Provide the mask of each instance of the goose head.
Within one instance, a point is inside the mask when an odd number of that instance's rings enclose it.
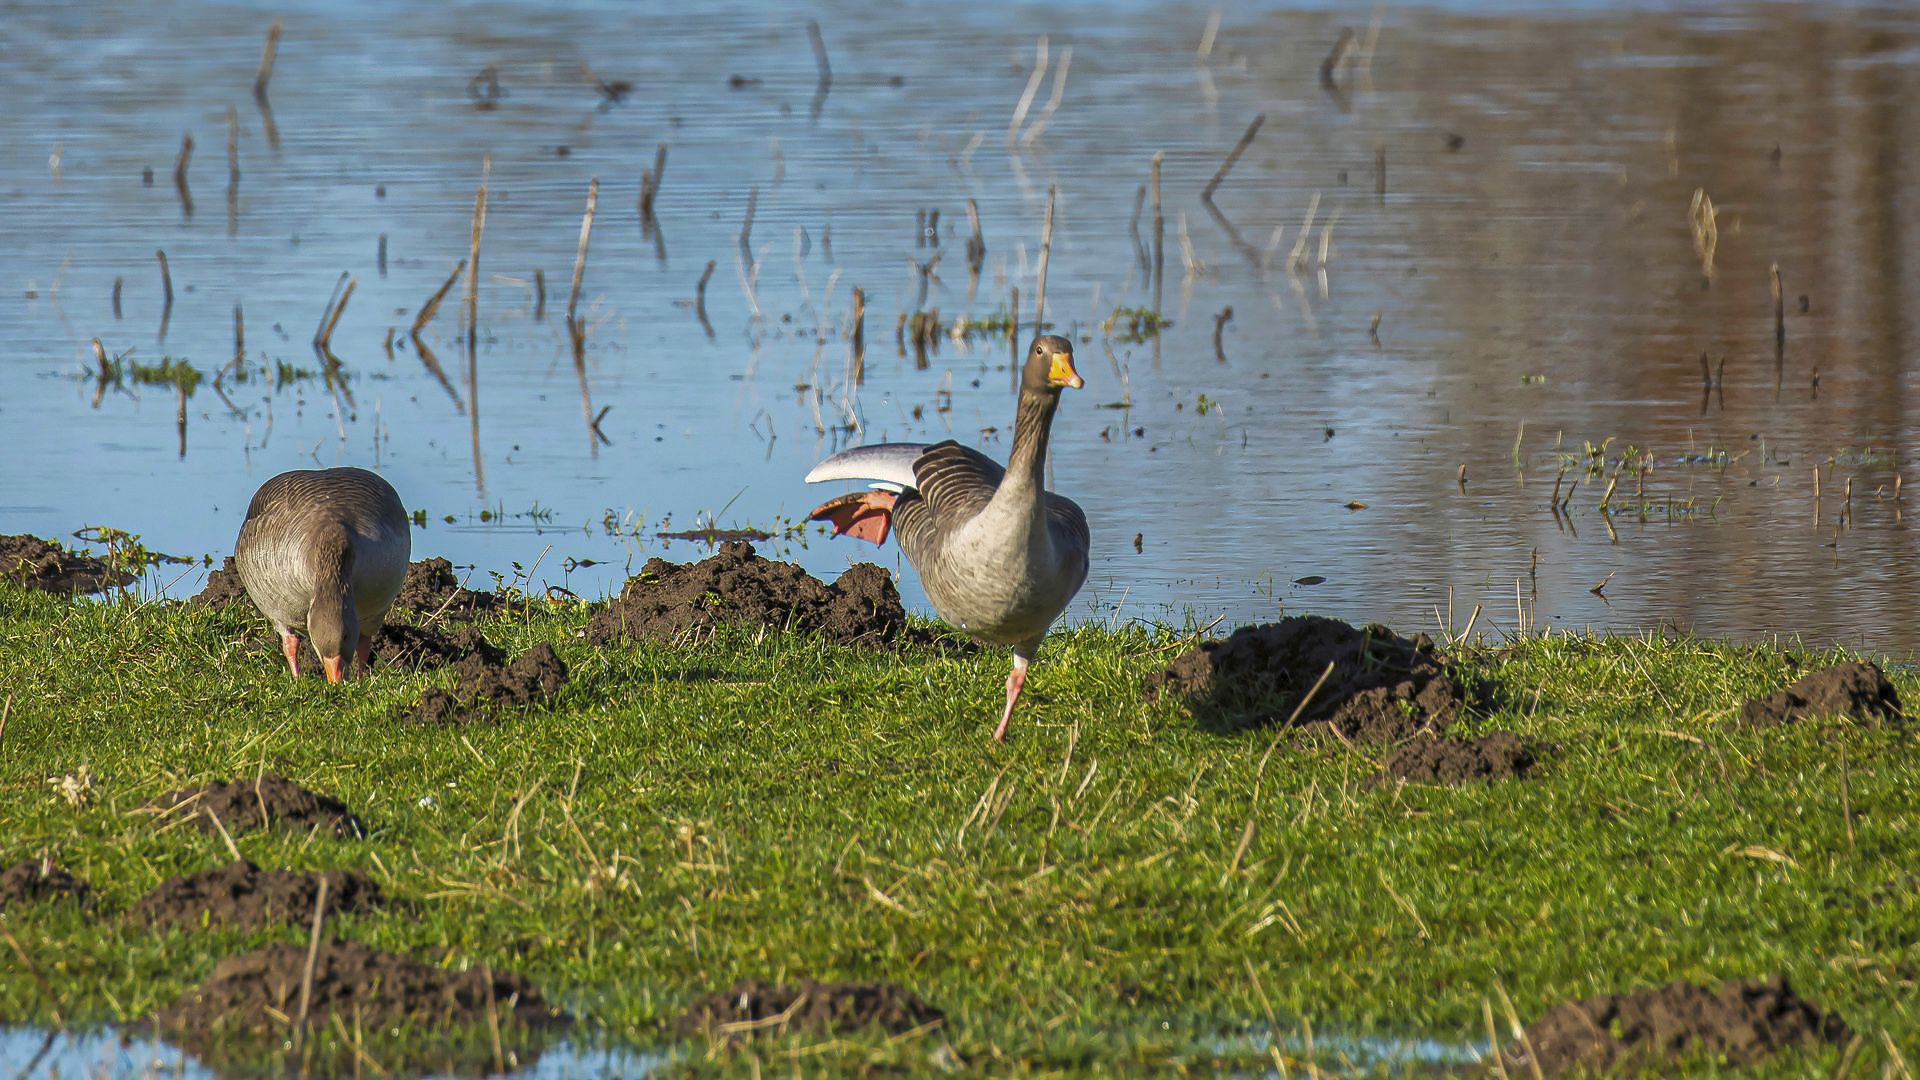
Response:
[[[1057,395],[1063,388],[1078,388],[1084,386],[1084,381],[1075,368],[1073,360],[1073,346],[1068,338],[1058,335],[1041,335],[1034,340],[1023,368],[1022,383],[1022,394],[1036,394]]]

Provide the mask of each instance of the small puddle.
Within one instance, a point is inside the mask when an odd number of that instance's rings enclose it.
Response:
[[[0,1029],[0,1059],[14,1075],[51,1077],[78,1076],[98,1080],[162,1076],[213,1080],[226,1074],[208,1068],[185,1051],[165,1041],[110,1031],[60,1033],[35,1028]],[[504,1075],[525,1080],[595,1077],[643,1077],[672,1060],[667,1054],[558,1041]]]

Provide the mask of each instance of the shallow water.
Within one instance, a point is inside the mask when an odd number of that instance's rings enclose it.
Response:
[[[63,537],[85,524],[124,527],[162,552],[226,554],[251,490],[280,469],[351,463],[379,467],[426,517],[414,549],[500,572],[602,595],[650,553],[691,559],[703,549],[652,535],[705,523],[780,529],[832,493],[799,482],[810,463],[850,440],[963,438],[1003,456],[1011,417],[1007,342],[942,343],[923,369],[894,345],[901,312],[993,315],[1017,285],[1029,320],[1046,190],[1061,193],[1048,278],[1048,318],[1074,328],[1087,389],[1069,395],[1054,433],[1054,483],[1085,506],[1096,536],[1093,574],[1071,617],[1257,620],[1301,608],[1413,629],[1538,627],[1687,625],[1706,633],[1914,649],[1915,539],[1890,496],[1911,438],[1916,277],[1907,264],[1920,13],[1899,7],[1754,4],[1701,13],[1603,4],[1545,13],[1522,5],[1279,11],[1227,4],[1203,58],[1211,5],[816,5],[833,79],[822,98],[804,14],[748,1],[696,16],[662,5],[480,3],[403,11],[350,0],[277,6],[5,5],[0,230],[12,248],[0,287],[0,529]],[[171,386],[95,387],[90,338],[145,364],[178,357],[211,374],[233,357],[233,305],[244,305],[248,364],[322,370],[309,341],[342,271],[356,286],[332,339],[346,382],[338,398],[319,377],[199,384],[180,411]],[[1153,306],[1128,222],[1155,152],[1165,151],[1164,335],[1128,344],[1101,329],[1116,306]],[[447,381],[430,374],[405,329],[467,251],[476,190],[491,157],[472,368],[457,284],[423,335]],[[579,302],[589,335],[576,370],[563,317],[589,178],[600,178],[599,207]],[[1051,65],[1025,118],[1030,135],[1066,65],[1063,93],[1043,132],[1010,153],[1006,133],[1045,32]],[[817,536],[762,546],[829,576],[873,549]],[[275,15],[285,24],[270,92],[272,130],[250,93],[265,29]],[[865,383],[850,391],[846,321],[853,286],[867,293]],[[652,235],[635,208],[640,177],[660,143],[670,147]],[[1710,287],[1688,218],[1696,189],[1719,213]],[[1265,123],[1207,208],[1200,192],[1256,113]],[[988,251],[975,287],[965,258],[968,198],[977,202]],[[190,217],[171,179],[182,133],[191,131]],[[1785,351],[1777,360],[1769,267],[1783,279]],[[1320,61],[1349,24],[1356,41],[1323,87]],[[1564,518],[1548,510],[1563,457],[1576,488]],[[228,193],[227,107],[236,108],[239,181]],[[158,249],[166,250],[175,293],[163,335]],[[707,334],[689,304],[708,259]],[[916,236],[918,212],[939,209],[938,248]],[[203,570],[159,576],[175,595],[197,590]],[[1637,450],[1603,514],[1600,498],[1628,446]],[[634,89],[606,102],[581,67]],[[923,306],[915,263],[940,255]],[[534,319],[533,271],[545,275],[544,318]],[[1580,449],[1611,439],[1596,475]]]
[[[81,1077],[97,1080],[144,1077],[175,1077],[207,1080],[224,1074],[210,1069],[185,1052],[163,1041],[142,1037],[125,1037],[115,1032],[59,1033],[29,1028],[0,1029],[0,1063],[20,1076]],[[546,1048],[533,1060],[505,1074],[523,1080],[556,1080],[567,1078],[644,1076],[667,1062],[666,1056],[615,1048],[581,1046],[564,1041]]]

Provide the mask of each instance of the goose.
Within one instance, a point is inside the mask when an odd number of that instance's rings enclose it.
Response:
[[[1090,541],[1085,515],[1072,500],[1045,490],[1043,473],[1050,430],[1062,389],[1083,387],[1068,338],[1049,334],[1035,338],[1023,367],[1011,450],[1005,469],[980,452],[951,440],[933,444],[889,443],[853,448],[824,459],[806,475],[806,482],[868,479],[873,490],[841,496],[815,509],[809,519],[831,522],[834,537],[844,534],[882,546],[891,534],[919,574],[928,599],[940,616],[982,642],[1012,647],[1012,666],[1005,686],[1005,706],[992,740],[1003,741],[1030,664],[1045,634],[1083,584],[1088,572]]]
[[[411,546],[408,516],[395,489],[383,478],[362,468],[287,471],[270,479],[254,494],[235,544],[235,564],[247,594],[281,636],[282,650],[292,676],[299,677],[297,630],[305,630],[321,660],[328,683],[340,683],[348,673],[348,653],[356,657],[363,673],[369,664],[371,644],[405,579]]]

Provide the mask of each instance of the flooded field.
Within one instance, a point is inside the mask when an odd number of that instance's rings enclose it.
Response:
[[[1011,419],[1009,314],[1031,335],[1047,191],[1058,190],[1044,317],[1074,335],[1087,388],[1068,396],[1053,433],[1053,484],[1085,506],[1094,534],[1093,573],[1070,618],[1252,621],[1299,609],[1417,629],[1561,626],[1680,626],[1741,638],[1796,635],[1904,653],[1915,648],[1916,537],[1902,516],[1917,279],[1906,258],[1920,16],[1905,8],[1750,5],[1697,14],[1600,5],[1550,14],[1515,5],[1264,10],[1173,4],[897,8],[848,0],[808,10],[747,3],[696,16],[662,6],[485,4],[394,13],[377,4],[9,6],[1,80],[0,227],[10,244],[0,307],[0,530],[64,538],[86,526],[114,526],[174,555],[227,554],[249,495],[274,472],[319,463],[376,466],[420,513],[415,552],[598,597],[652,553],[684,561],[705,549],[657,535],[711,526],[773,533],[761,546],[829,577],[873,549],[792,529],[827,492],[800,482],[811,463],[850,442],[958,438],[1003,457]],[[578,353],[567,326],[584,212],[597,179],[596,211],[577,294]],[[206,570],[173,567],[154,579],[176,596],[198,590]],[[282,26],[265,94],[254,93],[269,25]]]

